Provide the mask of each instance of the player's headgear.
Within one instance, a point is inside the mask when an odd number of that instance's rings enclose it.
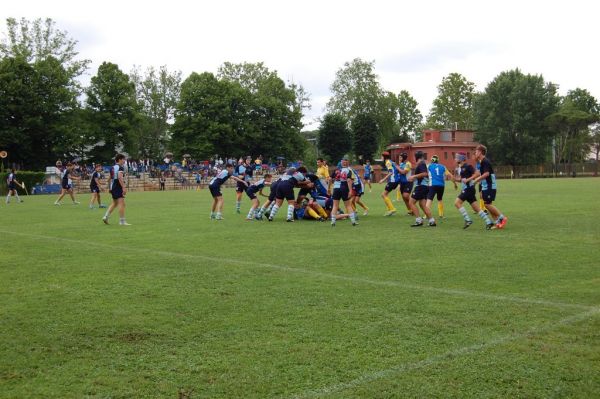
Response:
[[[424,157],[424,153],[420,150],[415,152],[415,159],[418,160],[423,158]]]
[[[455,159],[460,162],[462,162],[466,161],[466,154],[463,152],[460,152],[456,153]]]
[[[431,162],[434,163],[438,163],[439,161],[439,157],[437,155],[433,155],[431,159]]]

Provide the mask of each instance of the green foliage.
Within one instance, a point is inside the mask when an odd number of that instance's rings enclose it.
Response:
[[[373,155],[377,150],[377,142],[378,130],[377,121],[374,116],[367,114],[358,114],[351,123],[353,142],[353,151],[361,162],[363,162],[368,159],[373,159]]]
[[[350,152],[352,148],[352,135],[350,130],[348,127],[348,122],[342,115],[329,113],[324,116],[319,128],[318,145],[320,151],[327,160],[332,164],[336,164],[342,157]]]
[[[546,118],[557,110],[559,99],[556,93],[556,88],[554,84],[545,82],[541,75],[525,75],[517,69],[503,72],[499,75],[486,87],[485,92],[477,96],[474,107],[477,133],[475,139],[488,146],[489,155],[497,162],[514,166],[539,163],[546,159],[552,138],[552,133],[545,122]]]
[[[69,125],[71,115],[77,107],[76,92],[70,84],[70,76],[59,61],[52,56],[29,63],[23,58],[8,57],[0,59],[0,146],[9,152],[9,161],[35,169],[39,169],[54,163],[57,157],[63,156],[70,150],[64,145],[71,140]]]
[[[130,73],[130,79],[135,84],[137,100],[140,106],[140,122],[137,126],[136,138],[139,154],[142,158],[159,159],[163,157],[169,139],[170,127],[174,119],[175,108],[180,96],[181,72],[169,72],[165,66],[161,66],[158,71],[153,67],[148,68],[143,76],[137,68]]]
[[[418,102],[412,97],[408,91],[403,90],[397,95],[398,103],[398,109],[400,133],[400,142],[410,142],[411,140],[409,134],[415,134],[420,131],[423,120],[423,116],[418,108]]]
[[[24,183],[29,193],[31,193],[31,189],[34,185],[39,184],[44,182],[45,176],[45,172],[27,171],[16,171],[16,180],[20,183]],[[7,180],[8,176],[11,172],[9,170],[4,172],[0,172],[0,193],[7,194]],[[18,193],[25,193],[22,189],[18,188]]]
[[[90,113],[90,133],[89,142],[93,147],[91,153],[93,158],[99,161],[103,161],[113,158],[117,152],[124,151],[133,156],[138,155],[135,146],[137,141],[134,136],[135,128],[139,120],[138,105],[136,98],[135,85],[130,80],[128,75],[122,72],[116,64],[105,62],[100,65],[96,76],[91,77],[91,85],[86,91],[87,96],[86,107]]]
[[[442,79],[441,83],[438,87],[438,95],[433,102],[433,106],[427,119],[427,127],[431,128],[444,129],[457,127],[459,129],[473,129],[473,113],[474,83],[469,81],[459,73],[452,73]]]

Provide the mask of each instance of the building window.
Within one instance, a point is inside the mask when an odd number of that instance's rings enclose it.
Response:
[[[444,152],[444,159],[447,160],[448,158],[448,153],[446,152]]]
[[[452,158],[455,159],[456,159],[456,157],[455,152],[452,152]]]
[[[471,158],[470,153],[471,152],[467,152],[467,159],[470,159]]]
[[[427,160],[428,159],[428,155],[425,151],[424,155],[424,159]]]

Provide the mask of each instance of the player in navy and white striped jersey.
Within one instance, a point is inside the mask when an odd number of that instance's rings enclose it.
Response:
[[[485,207],[490,213],[494,221],[496,228],[503,229],[507,222],[507,217],[503,215],[501,211],[492,204],[496,197],[496,192],[497,188],[496,183],[496,177],[490,161],[486,158],[487,148],[482,145],[477,145],[475,153],[478,163],[478,175],[474,180],[475,183],[481,182],[481,196],[484,201]]]
[[[127,189],[125,183],[125,176],[124,178],[126,157],[122,154],[117,154],[115,158],[115,164],[111,169],[109,185],[109,190],[112,196],[113,201],[107,210],[102,220],[105,224],[109,224],[108,221],[111,214],[117,206],[119,209],[119,216],[120,218],[119,225],[124,226],[129,226],[130,224],[126,222],[125,215],[125,197],[127,193]]]
[[[349,167],[349,161],[347,157],[344,157],[341,162],[341,168],[337,169],[332,177],[333,181],[333,192],[332,196],[333,200],[333,207],[331,213],[331,224],[334,228],[336,224],[336,217],[338,212],[340,199],[344,202],[346,210],[354,227],[358,224],[356,220],[356,213],[352,205],[351,194],[352,185],[353,185],[355,177],[353,171]]]
[[[251,200],[251,207],[247,216],[245,220],[253,220],[257,216],[257,212],[259,208],[260,203],[257,197],[257,194],[265,197],[269,197],[261,192],[265,186],[269,186],[271,183],[272,175],[267,173],[263,178],[251,184],[247,187],[245,191],[247,195]]]
[[[252,179],[253,171],[251,163],[251,157],[248,156],[245,161],[241,161],[235,168],[234,175],[247,183],[245,184],[238,182],[236,186],[236,213],[241,213],[241,200],[243,194],[251,183]]]
[[[209,184],[209,189],[213,197],[213,201],[210,218],[217,220],[223,220],[222,214],[223,202],[223,197],[221,191],[221,187],[229,178],[233,179],[247,187],[248,184],[242,179],[233,175],[234,168],[233,164],[228,163],[225,168],[216,176],[212,178]]]
[[[410,176],[407,180],[414,182],[415,187],[410,199],[409,204],[413,213],[416,218],[415,223],[410,227],[419,227],[423,225],[423,220],[420,216],[417,204],[418,203],[428,219],[430,227],[436,227],[436,222],[427,206],[426,208],[427,195],[429,191],[429,175],[428,168],[425,161],[423,151],[416,151],[415,155],[416,165],[414,175]]]
[[[287,216],[286,221],[289,222],[294,222],[294,210],[296,206],[295,196],[293,191],[294,187],[313,187],[313,183],[306,179],[305,174],[307,174],[307,169],[303,166],[297,169],[291,167],[286,173],[281,176],[281,180],[277,185],[277,190],[275,195],[276,201],[270,213],[268,220],[272,221],[282,205],[284,199],[286,199],[288,204]]]
[[[16,196],[17,202],[24,202],[19,197],[17,190],[17,186],[21,186],[21,182],[20,184],[16,179],[16,173],[14,168],[13,168],[7,178],[8,196],[7,194],[6,200],[6,204],[10,204],[10,197],[12,196]]]
[[[74,165],[69,162],[64,169],[60,172],[61,182],[61,192],[58,199],[55,201],[54,205],[61,205],[60,201],[61,201],[64,196],[68,193],[70,196],[74,205],[80,204],[75,199],[72,181],[73,179],[77,180],[78,178],[73,175]]]
[[[466,163],[466,155],[463,151],[456,154],[455,159],[459,168],[461,187],[461,191],[455,201],[455,205],[463,217],[465,221],[463,229],[466,229],[471,226],[473,222],[463,205],[464,202],[469,203],[474,211],[478,214],[485,223],[488,230],[492,229],[494,225],[486,213],[480,208],[476,197],[475,180],[478,175],[473,167]]]
[[[354,175],[354,180],[351,193],[352,195],[352,204],[355,214],[357,209],[356,206],[357,204],[361,206],[364,210],[363,216],[368,215],[369,208],[363,203],[361,198],[364,193],[365,185],[363,181],[360,176],[355,169],[351,169]],[[358,216],[356,213],[356,217],[358,220]]]
[[[101,190],[100,181],[103,177],[102,170],[102,164],[96,164],[95,169],[91,177],[90,184],[90,190],[92,195],[90,201],[89,206],[90,210],[94,208],[94,202],[97,202],[99,208],[106,208],[106,206],[102,205],[100,195]]]

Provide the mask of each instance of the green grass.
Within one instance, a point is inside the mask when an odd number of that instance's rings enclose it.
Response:
[[[223,398],[310,397],[344,398],[435,397],[600,397],[600,179],[580,179],[501,181],[497,205],[510,218],[505,230],[485,231],[479,218],[469,230],[462,230],[462,219],[452,205],[456,192],[447,186],[445,219],[435,228],[410,229],[410,216],[384,217],[379,185],[364,197],[372,212],[354,229],[346,220],[333,229],[327,223],[309,222],[285,223],[281,213],[275,222],[247,222],[234,213],[234,191],[225,189],[225,221],[209,221],[210,196],[208,191],[129,193],[127,200],[128,227],[101,223],[101,211],[87,209],[88,196],[80,196],[81,205],[52,206],[55,197],[26,197],[24,204],[1,205],[0,314],[0,398],[118,398],[141,397]]]

